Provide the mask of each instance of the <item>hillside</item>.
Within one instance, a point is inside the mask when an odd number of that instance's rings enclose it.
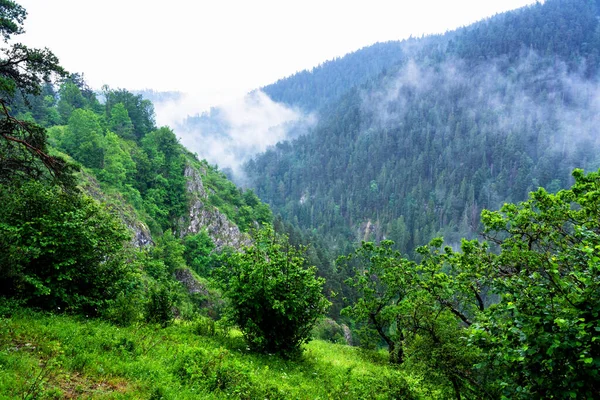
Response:
[[[248,93],[245,97],[212,107],[209,111],[190,115],[174,123],[173,129],[186,147],[211,163],[219,165],[223,169],[240,185],[247,185],[242,165],[255,155],[264,151],[282,141],[294,139],[313,127],[318,113],[321,108],[336,101],[351,88],[379,75],[381,71],[394,66],[406,58],[405,52],[406,42],[391,41],[372,45],[333,60],[327,61],[309,71],[303,71],[275,83]],[[166,103],[171,108],[189,109],[190,105],[185,99],[175,100]],[[165,109],[161,111],[167,118],[179,114]],[[152,96],[159,101],[162,96]],[[163,98],[173,97],[166,93]]]
[[[392,67],[406,59],[404,51],[406,42],[391,41],[383,43],[377,43],[346,55],[323,63],[309,71],[304,70],[260,89],[274,101],[292,107],[297,107],[306,112],[318,111],[324,106],[337,100],[351,88],[377,76],[385,69]]]
[[[442,235],[451,243],[458,243],[460,237],[472,237],[480,231],[479,215],[483,208],[498,208],[503,202],[524,200],[528,192],[542,186],[554,191],[572,184],[570,172],[574,168],[594,169],[600,166],[597,97],[598,90],[597,73],[600,45],[596,3],[576,0],[550,0],[543,3],[499,15],[442,36],[410,41],[410,54],[395,66],[382,69],[379,75],[351,88],[339,99],[319,110],[318,123],[303,136],[278,145],[246,164],[246,170],[258,195],[286,220],[325,236],[331,249],[347,253],[349,244],[362,240],[391,238],[404,253],[438,235]],[[317,70],[301,74],[316,85],[320,78]],[[284,101],[294,104],[294,91],[288,90]],[[300,105],[307,94],[300,89],[296,98]],[[292,76],[288,81],[291,88],[297,78]],[[284,87],[285,80],[275,85]]]
[[[221,399],[232,398],[249,399],[266,398],[270,399],[359,398],[384,399],[410,395],[411,391],[402,374],[386,364],[384,354],[362,352],[357,348],[318,341],[311,342],[306,348],[306,355],[302,360],[291,362],[268,355],[258,355],[248,352],[239,332],[224,330],[205,321],[179,324],[161,330],[151,326],[139,326],[120,328],[99,321],[63,316],[55,316],[22,310],[6,318],[5,309],[0,309],[0,398],[9,398],[196,399]]]

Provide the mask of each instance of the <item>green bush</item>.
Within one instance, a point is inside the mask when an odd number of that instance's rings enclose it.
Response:
[[[164,328],[172,323],[174,317],[175,299],[175,295],[171,289],[167,284],[157,285],[150,289],[145,311],[145,318],[148,323],[158,323]]]
[[[244,248],[243,252],[231,254],[218,273],[224,293],[230,304],[228,315],[235,324],[239,326],[249,346],[256,351],[292,356],[299,352],[301,344],[309,339],[312,328],[319,318],[323,316],[330,304],[322,294],[324,280],[315,276],[315,267],[306,268],[302,252],[289,244],[285,236],[276,236],[271,227],[266,226],[254,234],[254,245]]]
[[[0,186],[0,293],[12,297],[23,299],[29,304],[47,309],[78,311],[93,314],[100,312],[110,300],[118,295],[120,287],[135,278],[135,274],[124,258],[123,245],[131,236],[123,224],[104,207],[91,198],[76,192],[67,192],[56,186],[49,186],[39,182],[31,181],[18,185]]]
[[[326,318],[319,321],[315,326],[312,331],[312,336],[317,339],[328,341],[334,343],[338,343],[345,344],[344,332],[342,327],[335,321],[329,318]]]
[[[215,246],[211,238],[206,231],[198,232],[200,233],[185,236],[183,243],[185,247],[183,254],[183,256],[188,266],[201,276],[205,277],[209,276],[211,270],[215,262],[215,256],[212,254]]]

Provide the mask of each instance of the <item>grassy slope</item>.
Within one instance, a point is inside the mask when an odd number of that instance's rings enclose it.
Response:
[[[296,361],[285,361],[274,356],[249,354],[238,332],[198,333],[208,331],[207,326],[201,326],[197,323],[179,323],[165,329],[144,325],[121,328],[99,321],[18,309],[11,317],[0,319],[0,398],[28,398],[176,399],[221,398],[283,398],[316,399],[403,398],[407,383],[399,371],[394,370],[387,365],[385,356],[380,353],[368,354],[356,348],[317,341],[308,344],[301,359]],[[410,385],[416,387],[418,382],[411,381]]]

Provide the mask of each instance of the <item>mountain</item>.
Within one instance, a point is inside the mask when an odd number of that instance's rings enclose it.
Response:
[[[403,61],[406,57],[404,51],[405,43],[395,41],[377,43],[348,54],[342,57],[327,61],[309,71],[305,70],[260,89],[274,101],[293,107],[297,107],[306,112],[317,111],[325,105],[338,99],[351,88],[379,75],[382,71]]]
[[[388,238],[394,240],[401,251],[406,252],[440,234],[451,243],[458,243],[461,237],[473,237],[481,230],[479,216],[483,208],[496,208],[503,203],[524,200],[528,192],[543,186],[554,192],[573,183],[569,173],[575,168],[595,169],[600,165],[598,59],[600,40],[597,2],[578,0],[549,0],[543,3],[508,12],[441,36],[377,45],[372,54],[383,54],[383,62],[370,61],[371,66],[383,66],[389,59],[397,62],[382,68],[377,73],[367,68],[349,68],[348,84],[321,84],[325,71],[341,71],[351,58],[332,61],[312,71],[305,71],[263,89],[276,100],[310,109],[309,102],[313,103],[318,123],[296,139],[280,143],[247,163],[245,170],[256,193],[287,221],[326,237],[331,251],[346,251],[356,241]],[[362,79],[354,76],[355,71],[362,73]],[[395,57],[382,49],[395,51]]]

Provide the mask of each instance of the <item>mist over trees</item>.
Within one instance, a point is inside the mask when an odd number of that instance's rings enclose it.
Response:
[[[479,216],[482,208],[498,208],[503,202],[524,200],[529,192],[540,186],[556,191],[571,184],[570,172],[577,167],[598,168],[598,83],[596,77],[599,30],[596,3],[583,1],[548,1],[498,16],[444,35],[402,42],[402,61],[381,71],[377,77],[347,89],[346,93],[320,110],[317,125],[300,138],[279,144],[248,163],[246,170],[257,193],[286,219],[307,230],[315,230],[326,237],[330,247],[347,253],[347,243],[364,240],[390,238],[401,251],[408,252],[437,235],[442,235],[452,243],[458,243],[461,237],[473,237],[481,228]],[[292,85],[299,77],[293,76],[274,85],[271,91],[276,93],[278,86]]]

